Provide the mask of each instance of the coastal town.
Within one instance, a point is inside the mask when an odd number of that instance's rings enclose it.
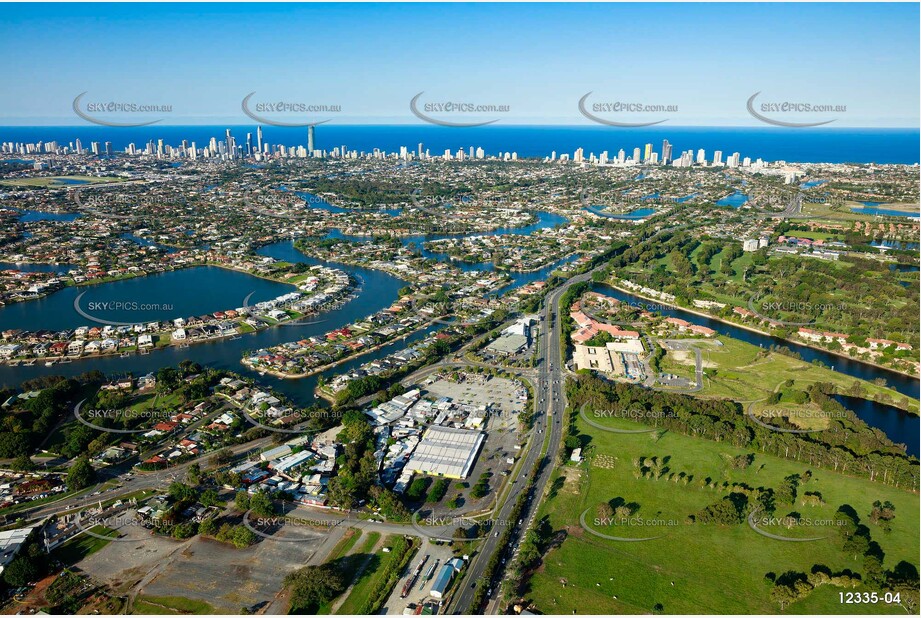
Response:
[[[5,223],[0,253],[0,374],[4,377],[0,483],[5,600],[35,611],[274,613],[331,611],[349,613],[554,612],[554,606],[529,588],[547,576],[534,566],[555,552],[551,505],[573,491],[568,480],[591,470],[616,471],[606,435],[665,431],[760,447],[779,461],[791,461],[773,435],[836,429],[859,448],[847,460],[856,468],[872,453],[884,458],[896,484],[916,485],[917,443],[874,426],[873,409],[917,419],[918,327],[917,169],[913,166],[789,163],[689,151],[672,156],[667,139],[657,156],[577,152],[536,158],[484,153],[479,147],[432,156],[422,148],[397,152],[241,147],[229,131],[206,148],[157,144],[100,157],[79,143],[3,144],[0,213]],[[213,583],[231,579],[234,564],[246,564],[253,589],[245,600]],[[311,597],[299,582],[318,573],[343,581]],[[646,462],[631,481],[661,474],[661,465]],[[834,467],[813,454],[814,466],[830,474]],[[371,579],[349,567],[366,559]],[[676,485],[690,483],[691,474],[672,472]]]

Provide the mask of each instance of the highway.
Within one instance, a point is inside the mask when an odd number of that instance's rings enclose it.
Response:
[[[590,280],[591,272],[570,278],[564,285],[551,291],[546,298],[542,312],[543,320],[539,341],[541,356],[538,368],[532,443],[512,488],[499,510],[497,519],[506,522],[534,467],[544,464],[532,488],[532,497],[527,503],[520,517],[525,525],[514,528],[511,541],[512,547],[499,547],[501,535],[488,537],[472,560],[463,579],[453,594],[446,613],[457,614],[477,614],[480,607],[472,607],[477,584],[483,577],[490,558],[496,551],[509,550],[509,555],[524,536],[525,531],[531,524],[551,478],[555,457],[561,445],[566,405],[564,386],[566,370],[561,345],[559,305],[561,297],[571,285]],[[482,584],[491,585],[494,594],[498,594],[497,582],[502,580],[501,571],[495,574],[495,581]],[[541,456],[545,430],[549,433],[549,443],[546,455]]]

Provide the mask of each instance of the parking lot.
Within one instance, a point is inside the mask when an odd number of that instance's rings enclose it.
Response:
[[[482,429],[488,435],[469,477],[463,481],[468,486],[461,490],[454,481],[443,500],[434,510],[437,515],[456,514],[479,511],[489,506],[506,479],[505,474],[514,466],[510,461],[518,458],[519,452],[515,447],[522,441],[518,429],[518,415],[525,409],[526,401],[519,398],[519,393],[523,387],[513,380],[502,378],[485,379],[484,375],[472,375],[467,380],[457,383],[440,379],[423,387],[431,397],[449,397],[455,403],[468,403],[475,406],[490,406],[492,411]],[[472,488],[482,474],[488,472],[492,474],[489,480],[489,494],[480,498],[475,498],[470,495]],[[462,497],[459,507],[452,510],[444,504],[459,493]]]

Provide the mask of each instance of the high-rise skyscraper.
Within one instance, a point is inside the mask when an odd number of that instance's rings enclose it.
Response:
[[[645,161],[649,161],[651,157],[653,147],[651,143],[647,143],[645,146],[644,158],[642,159]]]
[[[672,159],[672,146],[666,138],[663,142],[661,158],[662,165],[667,165]]]
[[[633,153],[633,162],[636,163],[640,163],[641,151],[639,147],[635,147]]]
[[[263,150],[263,134],[262,127],[258,125],[257,130],[257,149],[260,154]]]
[[[722,165],[722,151],[718,150],[714,151],[713,165],[718,166],[718,165]]]
[[[309,125],[308,128],[308,143],[307,147],[309,156],[314,156],[315,144],[315,125]]]

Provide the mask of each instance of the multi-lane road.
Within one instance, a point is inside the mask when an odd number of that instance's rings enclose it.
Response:
[[[540,466],[540,472],[530,490],[531,496],[520,515],[521,527],[515,522],[508,522],[514,528],[509,547],[500,547],[501,534],[488,537],[473,558],[448,607],[448,613],[457,614],[478,613],[480,607],[472,607],[478,583],[492,588],[494,594],[498,594],[498,582],[502,579],[501,572],[494,574],[493,581],[482,581],[490,559],[496,551],[506,551],[511,555],[533,521],[539,504],[550,481],[555,457],[560,447],[565,420],[566,401],[564,384],[566,371],[561,341],[559,301],[571,285],[591,279],[590,272],[572,278],[548,294],[542,312],[542,326],[539,340],[540,358],[534,402],[535,411],[531,444],[504,503],[497,509],[499,521],[506,522],[535,467]],[[549,443],[545,453],[542,448],[547,432],[549,436]]]

